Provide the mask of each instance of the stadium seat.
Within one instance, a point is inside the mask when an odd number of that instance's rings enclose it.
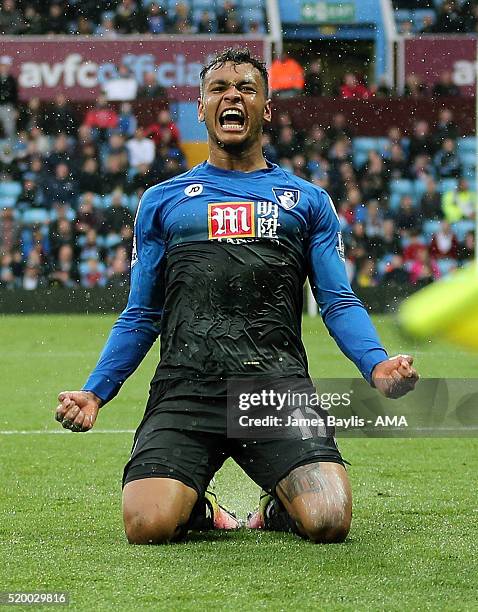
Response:
[[[476,139],[472,136],[467,137],[462,137],[457,140],[457,148],[459,153],[476,153]]]
[[[452,224],[452,228],[459,242],[462,242],[469,231],[474,231],[475,227],[475,221],[468,219],[464,219]]]
[[[442,179],[438,184],[438,190],[440,193],[444,193],[448,191],[455,191],[457,188],[458,183],[457,179]]]
[[[50,220],[50,215],[48,210],[41,208],[30,208],[25,211],[22,215],[22,222],[26,225],[31,225],[48,223]]]
[[[447,259],[440,259],[436,261],[438,267],[442,276],[446,276],[449,272],[457,267],[457,262],[456,260],[451,258]]]
[[[459,158],[462,166],[465,167],[465,166],[472,167],[476,165],[476,153],[473,151],[460,151],[459,149],[458,154]]]
[[[423,234],[428,244],[431,239],[433,234],[437,232],[440,228],[440,220],[433,220],[429,219],[424,221],[423,226]]]
[[[22,186],[20,182],[12,181],[6,181],[4,182],[0,182],[0,207],[5,208],[9,208],[14,207],[19,196],[22,190]]]

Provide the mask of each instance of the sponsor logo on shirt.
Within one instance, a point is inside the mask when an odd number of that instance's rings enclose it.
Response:
[[[254,202],[226,202],[224,203],[210,203],[208,206],[208,229],[209,239],[240,238],[248,238],[256,236],[255,227]]]
[[[191,197],[193,197],[199,195],[203,192],[203,185],[201,184],[192,184],[187,186],[184,190],[185,195]]]
[[[300,197],[300,191],[296,189],[292,189],[272,188],[276,200],[280,206],[286,210],[289,210],[293,208],[298,204]]]

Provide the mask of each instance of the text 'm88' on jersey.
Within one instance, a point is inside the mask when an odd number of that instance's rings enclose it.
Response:
[[[116,324],[98,364],[84,388],[110,400],[158,336],[160,320],[161,355],[155,379],[181,378],[222,379],[247,376],[308,376],[307,358],[301,339],[302,296],[305,279],[309,277],[325,323],[345,354],[352,359],[368,381],[375,364],[387,358],[362,304],[351,290],[345,271],[339,222],[331,200],[325,191],[271,164],[267,168],[247,173],[223,170],[204,162],[187,172],[147,190],[139,205],[135,226],[130,295],[127,307]],[[135,355],[121,357],[122,334],[136,333]]]

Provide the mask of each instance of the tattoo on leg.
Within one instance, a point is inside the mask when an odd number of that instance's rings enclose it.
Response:
[[[300,466],[294,470],[278,484],[278,487],[290,503],[297,497],[305,493],[317,493],[323,491],[323,485],[324,481],[323,477],[320,473],[320,468],[318,464],[312,464],[308,465]]]

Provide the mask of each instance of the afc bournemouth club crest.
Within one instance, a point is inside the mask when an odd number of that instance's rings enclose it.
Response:
[[[276,200],[280,206],[286,210],[289,210],[293,208],[298,204],[300,196],[300,191],[295,189],[290,189],[272,188]]]

